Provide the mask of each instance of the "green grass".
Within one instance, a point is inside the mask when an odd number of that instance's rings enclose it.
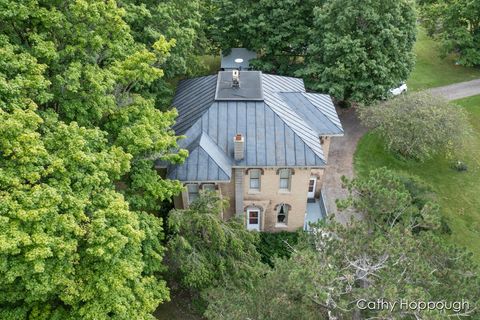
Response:
[[[419,28],[418,33],[418,38],[415,47],[415,52],[417,56],[416,65],[407,83],[409,89],[414,91],[456,83],[480,78],[480,68],[469,68],[455,65],[455,59],[453,55],[445,58],[441,58],[439,52],[439,43],[426,36],[424,28]]]
[[[448,238],[455,243],[472,251],[477,261],[480,262],[480,95],[456,101],[467,110],[474,129],[473,135],[464,149],[459,151],[455,158],[465,162],[468,166],[468,172],[457,172],[451,168],[452,160],[448,160],[443,157],[437,157],[424,163],[401,160],[385,149],[382,138],[374,133],[369,133],[360,140],[354,158],[355,171],[362,176],[374,168],[385,167],[406,174],[415,175],[431,185],[437,195],[442,211],[452,232]]]

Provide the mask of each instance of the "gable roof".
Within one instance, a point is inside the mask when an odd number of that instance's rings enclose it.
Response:
[[[263,100],[251,101],[247,99],[231,100],[214,100],[217,83],[217,75],[185,80],[179,84],[173,103],[179,113],[174,129],[178,135],[187,136],[179,144],[181,148],[187,148],[191,154],[184,164],[169,167],[168,177],[184,181],[222,181],[231,179],[231,167],[324,167],[326,162],[319,135],[341,135],[343,131],[330,96],[310,93],[306,94],[303,79],[265,74],[256,71],[240,71],[240,81],[247,78],[245,73],[260,73]],[[245,138],[245,157],[239,161],[234,161],[233,150],[233,137],[240,132]]]
[[[230,181],[231,175],[232,161],[217,146],[206,133],[202,133],[187,146],[181,146],[189,151],[189,156],[183,164],[170,166],[168,172],[167,177],[170,179],[174,179],[184,181]]]

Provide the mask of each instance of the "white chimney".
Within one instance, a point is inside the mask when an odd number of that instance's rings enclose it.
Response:
[[[232,73],[232,87],[237,88],[239,88],[240,85],[239,80],[239,71],[237,70],[233,70]]]
[[[245,144],[244,143],[244,137],[241,135],[243,134],[236,134],[234,137],[234,159],[237,161],[242,160],[244,157]]]

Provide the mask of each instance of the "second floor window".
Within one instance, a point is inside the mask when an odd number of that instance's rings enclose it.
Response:
[[[291,178],[292,172],[291,174],[291,169],[280,169],[279,172],[280,182],[279,186],[280,190],[285,190],[289,191],[290,190],[291,182]]]
[[[259,169],[250,169],[249,172],[250,179],[250,183],[249,186],[250,190],[260,191],[260,184],[261,170]]]
[[[188,204],[191,204],[199,195],[199,186],[196,184],[189,184],[187,185],[188,197]]]

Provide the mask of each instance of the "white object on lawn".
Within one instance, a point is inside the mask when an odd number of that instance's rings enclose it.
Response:
[[[403,93],[407,92],[407,85],[406,83],[402,83],[399,87],[390,89],[389,92],[390,93],[394,96],[397,96]]]

